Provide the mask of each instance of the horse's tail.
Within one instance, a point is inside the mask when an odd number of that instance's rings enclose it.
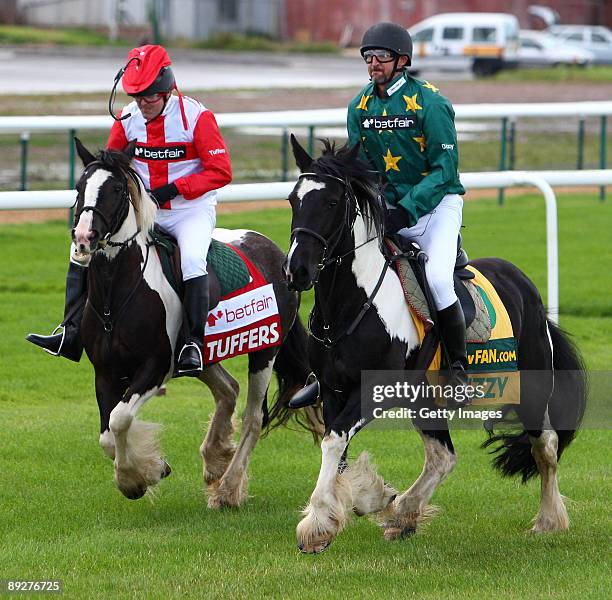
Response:
[[[579,350],[567,334],[552,322],[548,320],[548,326],[553,346],[553,361],[555,372],[556,382],[551,400],[548,407],[550,420],[558,435],[558,458],[574,439],[584,416],[588,389],[587,385],[586,368]]]
[[[586,407],[587,385],[585,366],[579,351],[567,334],[551,321],[547,319],[553,350],[553,363],[555,378],[555,384],[548,405],[549,420],[558,437],[557,460],[574,439],[582,421]],[[524,483],[539,472],[532,454],[528,432],[524,430],[520,432],[503,432],[492,436],[482,444],[483,449],[495,443],[502,442],[491,452],[497,454],[492,465],[504,476],[512,476],[520,474]]]
[[[277,377],[278,389],[275,395],[273,404],[269,411],[265,432],[285,424],[293,417],[298,424],[312,434],[315,444],[322,435],[323,427],[320,406],[312,407],[296,410],[289,408],[288,404],[293,395],[305,385],[307,378],[311,371],[307,355],[307,345],[308,335],[302,323],[298,313],[289,332],[283,341],[275,360],[274,369]]]

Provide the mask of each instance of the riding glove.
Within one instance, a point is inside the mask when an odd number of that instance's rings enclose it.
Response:
[[[385,223],[385,234],[393,234],[406,227],[409,227],[411,223],[411,218],[409,213],[400,205],[396,208],[386,210]]]
[[[150,191],[150,195],[157,204],[159,208],[163,206],[168,202],[177,196],[179,192],[175,184],[171,183],[166,185],[158,187]]]

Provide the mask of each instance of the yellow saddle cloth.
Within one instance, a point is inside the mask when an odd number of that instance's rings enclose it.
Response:
[[[491,327],[491,332],[488,340],[481,342],[467,342],[468,377],[471,385],[477,386],[483,397],[474,400],[473,405],[510,404],[520,404],[520,375],[517,365],[517,345],[509,315],[497,292],[489,280],[473,266],[469,265],[465,268],[474,273],[474,278],[462,281],[465,286],[473,285],[483,300],[483,304],[477,310],[486,310]],[[424,339],[426,331],[423,321],[411,307],[410,312],[421,341]],[[439,371],[442,363],[440,346],[437,350],[429,368],[430,372]]]

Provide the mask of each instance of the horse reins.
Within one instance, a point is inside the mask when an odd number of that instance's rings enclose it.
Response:
[[[111,335],[114,328],[114,324],[117,322],[144,278],[144,275],[148,261],[151,243],[146,243],[146,250],[145,259],[138,279],[116,313],[113,319],[110,306],[111,304],[113,287],[118,269],[116,269],[105,294],[103,314],[101,315],[90,300],[89,304],[94,314],[103,326],[104,330],[107,334]]]

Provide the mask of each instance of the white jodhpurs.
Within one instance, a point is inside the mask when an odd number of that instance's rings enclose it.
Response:
[[[457,240],[462,220],[463,199],[458,194],[450,194],[445,196],[433,211],[421,217],[414,226],[400,230],[398,234],[403,237],[417,243],[428,256],[428,260],[426,264],[426,274],[436,307],[438,311],[445,309],[457,301],[457,297],[454,290],[453,275],[457,252]]]
[[[161,209],[157,211],[155,222],[176,238],[180,249],[181,257],[181,266],[184,281],[207,274],[207,264],[206,259],[216,221],[215,206],[207,202],[194,201],[193,206],[172,210]]]

